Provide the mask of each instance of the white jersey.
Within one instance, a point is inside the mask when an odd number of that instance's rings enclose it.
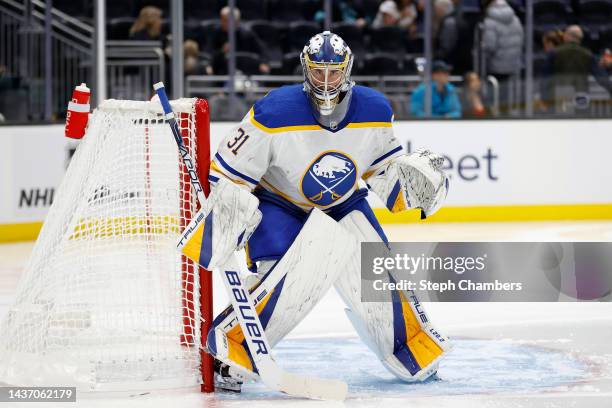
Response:
[[[301,85],[282,87],[271,92],[256,103],[240,124],[233,129],[221,143],[211,165],[210,180],[214,183],[221,175],[251,188],[262,188],[278,195],[305,210],[315,207],[327,209],[343,202],[358,188],[358,179],[366,179],[379,171],[389,160],[404,153],[402,147],[393,135],[391,105],[381,93],[366,87],[354,86],[350,105],[345,118],[335,130],[322,127],[314,118],[308,98]]]

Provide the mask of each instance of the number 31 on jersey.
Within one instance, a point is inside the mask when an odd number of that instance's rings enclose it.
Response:
[[[238,151],[244,144],[244,143],[248,140],[249,136],[242,128],[239,128],[238,131],[239,135],[237,136],[232,140],[227,143],[227,147],[231,150],[234,155],[238,155]]]

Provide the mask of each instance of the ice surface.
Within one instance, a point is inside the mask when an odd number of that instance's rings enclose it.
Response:
[[[357,338],[343,312],[343,304],[334,292],[330,292],[305,320],[274,351],[279,364],[291,371],[346,380],[349,385],[349,399],[343,404],[298,400],[270,391],[258,383],[245,384],[243,393],[204,395],[195,390],[162,390],[140,395],[113,394],[79,395],[79,403],[59,405],[64,407],[221,408],[246,408],[299,406],[318,407],[322,406],[428,408],[612,408],[612,304],[605,303],[429,303],[426,308],[434,325],[453,340],[455,348],[441,363],[438,380],[422,384],[404,384],[393,378]],[[385,227],[391,240],[398,241],[459,240],[486,240],[517,241],[612,240],[612,223],[587,222],[583,223],[528,223],[434,224],[398,225]],[[0,245],[0,315],[4,314],[12,297],[16,283],[32,244]],[[215,293],[217,310],[225,304],[223,293]],[[47,408],[55,404],[27,404]]]
[[[317,373],[322,377],[335,377],[348,383],[350,398],[365,398],[371,396],[423,396],[498,393],[518,391],[524,393],[538,392],[560,386],[572,385],[589,377],[589,367],[587,363],[560,351],[506,341],[483,340],[460,338],[453,341],[454,349],[442,363],[436,379],[425,383],[407,384],[398,380],[385,369],[374,355],[356,338],[337,339],[303,339],[287,340],[279,344],[275,349],[276,358],[286,369],[296,373],[310,374]],[[268,391],[261,383],[248,383],[243,388],[244,396],[250,398],[273,398],[275,394]]]

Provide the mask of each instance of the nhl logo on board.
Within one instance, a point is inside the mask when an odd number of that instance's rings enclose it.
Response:
[[[301,186],[302,193],[307,200],[315,205],[324,207],[332,204],[342,197],[353,188],[357,180],[357,172],[355,163],[345,153],[334,151],[329,151],[323,153],[315,159],[302,177]]]

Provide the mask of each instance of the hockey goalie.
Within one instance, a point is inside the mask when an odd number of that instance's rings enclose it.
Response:
[[[407,382],[426,380],[435,374],[440,360],[449,348],[448,340],[433,328],[413,292],[392,292],[387,302],[361,302],[360,242],[388,241],[365,197],[370,193],[377,194],[392,213],[419,208],[423,218],[436,212],[446,197],[448,179],[441,169],[443,158],[426,150],[407,155],[392,133],[393,114],[389,103],[381,93],[366,87],[355,85],[350,76],[354,58],[350,49],[338,35],[327,31],[313,36],[300,54],[305,83],[274,90],[257,102],[243,119],[220,144],[210,168],[211,192],[205,214],[205,227],[195,230],[180,246],[183,253],[209,269],[217,267],[234,251],[244,248],[252,275],[247,281],[263,327],[271,345],[275,345],[299,323],[333,285],[346,305],[346,314],[362,340],[393,375]],[[207,339],[207,349],[216,359],[216,386],[238,392],[244,380],[257,378],[257,371],[233,308],[229,307],[216,317]],[[385,279],[396,280],[390,272]]]

